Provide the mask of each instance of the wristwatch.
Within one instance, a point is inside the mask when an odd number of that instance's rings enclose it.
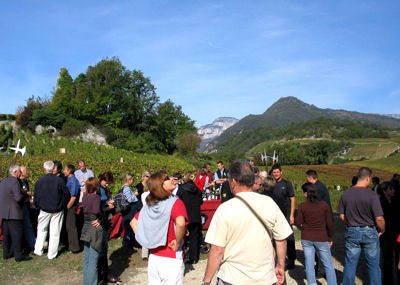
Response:
[[[206,282],[204,278],[202,281],[202,285],[210,285],[211,284],[211,280],[210,282]]]

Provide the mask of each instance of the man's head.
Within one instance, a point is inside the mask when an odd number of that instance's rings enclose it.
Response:
[[[356,185],[364,187],[368,187],[370,185],[372,178],[371,180],[372,175],[372,171],[370,168],[366,167],[361,167],[358,172],[357,177],[357,183]]]
[[[78,166],[81,171],[85,171],[86,170],[86,166],[84,161],[83,160],[79,160],[78,162]]]
[[[263,178],[261,176],[257,175],[255,175],[255,180],[253,186],[253,190],[259,192],[260,192],[261,189],[262,191],[263,182]]]
[[[19,178],[21,174],[20,166],[16,165],[12,165],[14,166],[9,167],[9,172],[10,176],[17,177],[15,178]]]
[[[220,171],[222,171],[224,169],[224,165],[222,161],[218,161],[217,166]]]
[[[250,165],[254,168],[255,164],[254,160],[250,159],[249,161]]]
[[[278,182],[281,180],[282,172],[282,170],[280,164],[274,164],[271,169],[271,173],[274,179]]]
[[[63,172],[66,177],[72,176],[74,174],[75,170],[75,166],[71,164],[67,164],[64,168],[64,171]]]
[[[263,177],[263,189],[261,190],[268,192],[272,192],[275,188],[276,184],[276,180],[271,176],[265,176],[267,177]]]
[[[380,184],[380,180],[379,177],[374,176],[373,178],[372,176],[372,182],[375,186],[376,185]]]
[[[54,168],[54,164],[53,161],[46,161],[45,163],[44,161],[43,167],[46,174],[51,173],[53,173]]]
[[[21,179],[25,179],[29,177],[30,177],[30,171],[26,168],[28,167],[22,166],[20,167],[21,173],[20,177]]]
[[[204,168],[206,168],[207,172],[211,171],[211,164],[207,162],[204,164]]]
[[[314,184],[318,181],[318,178],[317,171],[311,169],[306,172],[306,178],[307,182]]]
[[[254,176],[254,172],[252,167],[248,161],[241,160],[237,160],[232,163],[229,168],[229,183],[231,191],[234,195],[240,192],[251,192],[254,182],[255,177]]]

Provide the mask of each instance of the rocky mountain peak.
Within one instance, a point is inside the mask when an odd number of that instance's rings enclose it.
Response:
[[[200,136],[202,140],[200,147],[200,150],[204,148],[207,144],[219,136],[227,129],[237,123],[239,120],[235,118],[231,117],[220,117],[216,119],[210,124],[209,124],[202,126],[198,129],[198,133]]]

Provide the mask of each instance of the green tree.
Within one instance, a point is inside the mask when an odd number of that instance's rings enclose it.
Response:
[[[30,96],[32,97],[28,98],[26,106],[20,106],[18,109],[16,117],[16,123],[22,128],[26,130],[27,129],[33,131],[35,127],[35,125],[32,118],[33,116],[34,111],[37,110],[43,109],[48,107],[50,103],[50,101],[45,98]]]
[[[66,68],[62,67],[59,72],[56,86],[53,97],[51,103],[51,107],[55,110],[67,116],[72,117],[74,113],[74,106],[73,102],[75,97],[75,88],[73,80]]]
[[[185,155],[186,154],[194,153],[196,150],[200,145],[201,139],[197,132],[198,131],[188,131],[178,135],[177,140],[177,148],[178,152]]]
[[[194,126],[194,121],[192,120],[182,112],[182,109],[180,105],[175,106],[173,102],[168,99],[166,102],[158,104],[156,108],[156,113],[154,117],[154,124],[152,124],[151,130],[153,134],[164,146],[167,153],[173,153],[176,149],[176,140],[177,136],[187,131],[196,129]]]

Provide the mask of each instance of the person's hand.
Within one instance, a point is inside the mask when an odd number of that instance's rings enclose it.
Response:
[[[333,244],[333,241],[330,241],[329,244],[330,249],[331,248]]]
[[[168,245],[169,248],[175,252],[178,250],[178,246],[176,240],[177,239],[175,239],[171,241]]]
[[[290,216],[290,225],[293,225],[294,223],[294,217],[292,216]]]
[[[383,232],[379,232],[378,234],[378,238],[379,237],[383,234],[385,233]]]
[[[277,279],[276,285],[277,283],[277,285],[284,284],[285,280],[285,273],[284,268],[280,267],[281,266],[276,266],[275,268],[275,272]]]
[[[91,223],[95,228],[96,226],[96,228],[100,226],[100,221],[97,219],[91,222]]]

